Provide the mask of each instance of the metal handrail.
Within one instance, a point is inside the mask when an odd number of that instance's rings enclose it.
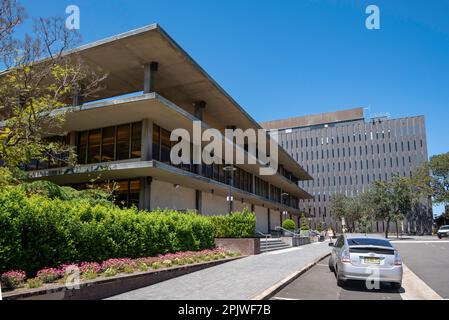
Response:
[[[262,232],[258,231],[256,231],[256,233],[261,235],[265,237],[265,250],[269,249],[268,248],[268,238],[271,238],[271,234],[266,234]]]
[[[276,226],[275,229],[278,230],[283,230],[285,232],[292,234],[294,236],[298,237],[301,235],[299,234],[294,232],[286,229],[280,226]]]

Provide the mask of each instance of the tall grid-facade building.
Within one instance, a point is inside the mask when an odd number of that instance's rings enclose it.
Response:
[[[300,208],[311,218],[312,228],[318,224],[340,228],[340,223],[333,220],[331,209],[331,196],[337,193],[354,196],[367,190],[372,182],[378,180],[389,181],[394,175],[411,176],[414,170],[428,159],[424,116],[420,116],[392,119],[387,115],[365,119],[363,107],[329,113],[266,122],[261,125],[268,129],[279,129],[279,144],[288,151],[295,160],[302,164],[306,171],[312,175],[313,180],[299,182],[300,186],[313,195],[313,199],[300,201]],[[404,232],[429,232],[432,224],[431,206],[425,200],[422,206],[416,208],[401,226]],[[386,225],[382,222],[373,222],[373,231],[383,232]]]

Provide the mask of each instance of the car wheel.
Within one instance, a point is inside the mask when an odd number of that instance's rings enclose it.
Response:
[[[395,282],[396,283],[392,283],[392,287],[397,290],[401,289],[402,285],[403,284],[399,283]]]
[[[329,258],[329,264],[328,262],[330,271],[335,272],[334,266],[333,263],[332,258]]]
[[[441,239],[443,237],[440,235],[438,235],[438,238]]]
[[[341,278],[338,272],[338,270],[336,271],[337,281],[337,286],[342,287],[344,286],[346,282],[343,280]]]

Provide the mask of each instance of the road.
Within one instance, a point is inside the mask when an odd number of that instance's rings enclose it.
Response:
[[[335,276],[329,269],[327,257],[279,292],[270,299],[275,300],[388,300],[415,299],[449,299],[449,241],[437,240],[427,240],[423,241],[411,240],[409,241],[392,241],[393,245],[399,250],[405,266],[404,271],[403,286],[398,292],[387,285],[382,285],[380,289],[368,290],[363,282],[350,282],[343,288],[337,286]]]

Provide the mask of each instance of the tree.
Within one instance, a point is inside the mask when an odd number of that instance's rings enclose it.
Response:
[[[411,186],[409,179],[404,177],[394,176],[390,182],[382,181],[375,181],[371,190],[371,201],[370,205],[375,209],[375,218],[386,221],[385,237],[388,237],[390,222],[395,221],[398,232],[397,222],[401,220],[412,210],[413,204],[413,198]]]
[[[24,12],[15,0],[2,0],[0,12],[7,12],[7,18],[0,20],[0,33],[4,37],[0,41],[1,60],[8,70],[0,74],[0,120],[4,120],[0,128],[0,157],[3,161],[3,165],[11,170],[15,170],[19,165],[28,163],[33,159],[49,159],[53,162],[62,161],[73,164],[76,158],[74,150],[70,149],[63,141],[48,138],[64,134],[61,128],[70,109],[64,107],[71,104],[74,93],[80,93],[85,97],[94,95],[101,87],[101,83],[105,76],[89,69],[77,53],[66,53],[80,42],[80,36],[75,30],[66,29],[63,18],[40,18],[35,21],[34,32],[20,40],[14,38],[15,27],[21,23]]]
[[[2,55],[6,52],[12,50],[14,42],[12,36],[16,27],[17,26],[22,23],[25,17],[25,12],[23,8],[17,1],[13,0],[1,0],[0,5],[0,55]]]
[[[433,198],[435,203],[441,204],[445,206],[449,205],[449,152],[447,153],[438,155],[431,157],[428,166],[430,170],[431,179],[430,184]]]
[[[348,199],[345,195],[341,194],[333,194],[331,198],[331,206],[330,206],[333,217],[337,220],[341,221],[341,219],[345,217],[347,210],[347,205]]]
[[[301,213],[300,222],[300,230],[304,231],[308,231],[310,228],[308,223],[307,218],[306,218],[304,213]]]

